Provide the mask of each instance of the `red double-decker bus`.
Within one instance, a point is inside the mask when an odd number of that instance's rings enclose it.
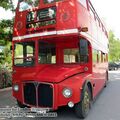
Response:
[[[71,109],[73,106],[78,117],[82,118],[86,117],[90,108],[92,102],[101,90],[106,85],[108,78],[108,37],[107,32],[102,22],[91,3],[89,0],[19,0],[18,5],[16,9],[16,13],[14,27],[14,31],[12,43],[13,51],[13,95],[16,99],[20,107],[24,107],[49,108],[56,111],[59,107],[68,105]]]

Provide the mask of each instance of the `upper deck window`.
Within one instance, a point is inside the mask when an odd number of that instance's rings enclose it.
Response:
[[[44,0],[44,3],[47,4],[48,2],[48,4],[60,1],[63,1],[61,0]]]
[[[39,0],[20,0],[19,7],[19,11],[24,11],[29,9],[33,7],[37,7],[39,3]]]

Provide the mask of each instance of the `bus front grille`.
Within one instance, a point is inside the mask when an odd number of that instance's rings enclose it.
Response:
[[[53,105],[53,87],[51,85],[47,84],[39,84],[38,89],[38,106],[43,107],[52,107]]]
[[[41,83],[37,83],[36,85],[36,82],[32,82],[30,83],[25,83],[24,86],[24,102],[25,104],[39,107],[47,107],[52,108],[53,106],[53,86],[49,84]]]
[[[24,86],[24,102],[27,104],[36,106],[36,89],[34,84],[32,83],[26,83]]]

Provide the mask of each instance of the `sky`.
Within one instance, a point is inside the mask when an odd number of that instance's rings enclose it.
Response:
[[[120,0],[91,0],[91,1],[99,16],[102,20],[104,20],[105,23],[108,29],[109,30],[113,30],[114,33],[116,37],[120,39],[120,13],[119,15],[120,9]],[[13,16],[11,12],[9,11],[6,12],[6,11],[1,8],[0,9],[0,19],[11,19],[11,16]],[[18,0],[13,0],[13,1],[16,6],[17,1]]]
[[[114,34],[115,32],[116,37],[120,39],[120,13],[119,15],[120,9],[120,0],[91,0],[91,1],[93,4],[97,12],[101,19],[102,18],[104,20],[109,30],[113,30]]]

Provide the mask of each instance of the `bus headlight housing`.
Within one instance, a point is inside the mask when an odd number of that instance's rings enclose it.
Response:
[[[13,90],[16,92],[20,91],[19,90],[19,84],[18,86],[17,84],[13,86]]]
[[[72,90],[69,88],[64,88],[62,92],[63,96],[66,98],[70,98],[72,95]]]

